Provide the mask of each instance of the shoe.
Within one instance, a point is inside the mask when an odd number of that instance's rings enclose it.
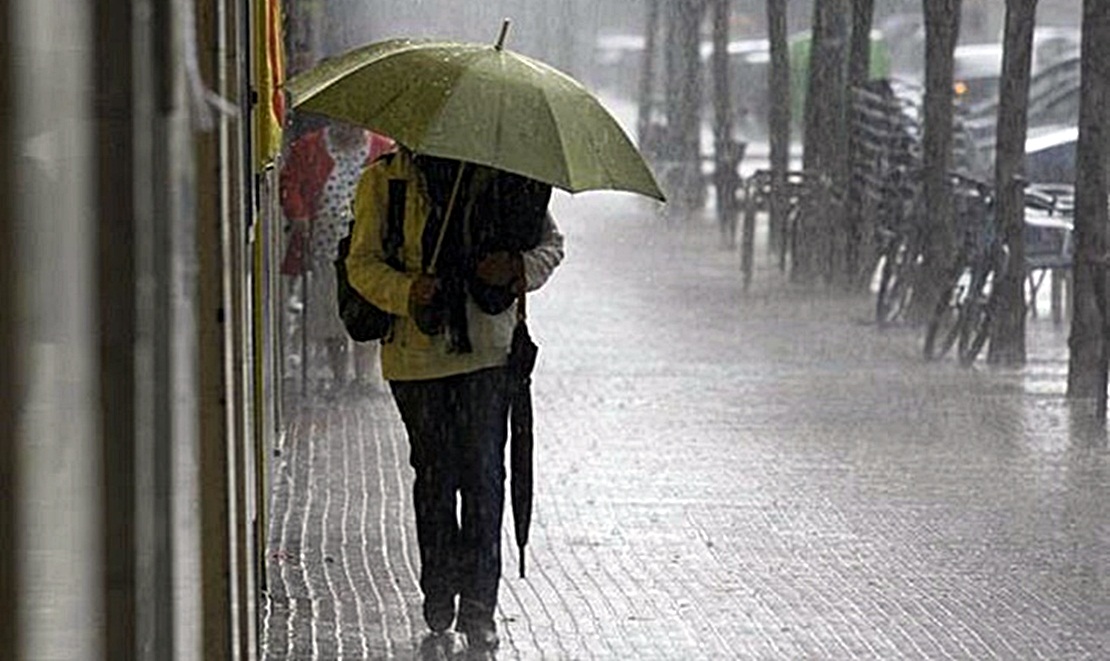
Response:
[[[495,661],[496,657],[495,652],[491,650],[484,650],[468,649],[464,657],[466,661]]]
[[[491,652],[497,649],[499,645],[499,638],[492,620],[461,622],[457,629],[466,636],[468,648],[476,652]]]
[[[420,661],[449,661],[460,658],[466,651],[465,640],[460,636],[450,631],[434,632],[427,635],[422,642],[418,653]]]
[[[453,595],[445,598],[434,597],[426,597],[423,606],[423,612],[426,623],[433,633],[441,634],[449,629],[455,619],[455,604]]]

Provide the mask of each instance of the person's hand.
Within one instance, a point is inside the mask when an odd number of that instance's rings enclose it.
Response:
[[[439,285],[438,279],[430,275],[422,274],[417,277],[412,284],[410,291],[410,303],[412,307],[428,306],[431,305],[438,291]]]
[[[496,286],[508,286],[516,281],[523,279],[523,260],[518,253],[499,251],[488,255],[477,263],[475,275],[484,282]]]
[[[433,276],[422,273],[415,279],[410,289],[410,295],[409,306],[410,314],[420,332],[429,336],[434,336],[443,332],[446,315],[446,309],[439,300],[439,280]]]

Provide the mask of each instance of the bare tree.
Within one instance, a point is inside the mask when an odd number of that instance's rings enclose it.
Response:
[[[1081,64],[1081,96],[1077,155],[1074,279],[1074,309],[1069,342],[1070,353],[1068,383],[1068,398],[1074,400],[1095,401],[1098,418],[1106,418],[1108,348],[1110,321],[1107,308],[1108,189],[1106,156],[1110,151],[1110,6],[1105,0],[1083,0],[1083,13]]]
[[[864,222],[859,187],[853,179],[847,186],[849,197],[845,211],[845,217],[849,234],[847,238],[846,275],[850,284],[855,287],[862,286],[873,265],[873,259],[862,259],[863,255],[871,253],[873,249],[868,238],[869,229]],[[851,108],[851,90],[863,86],[869,78],[871,58],[871,34],[874,11],[874,0],[852,0],[852,22],[848,69],[849,94],[846,103]],[[856,142],[849,137],[849,168],[853,167],[857,161]],[[851,131],[851,121],[847,130]]]
[[[659,32],[660,14],[660,0],[647,0],[647,7],[645,33],[645,43],[639,83],[637,129],[640,144],[643,145],[648,134],[651,118],[653,95],[653,85],[656,73],[657,36]]]
[[[735,247],[735,232],[737,216],[736,192],[739,186],[738,162],[742,155],[740,148],[733,139],[731,121],[728,44],[730,0],[712,0],[712,66],[714,125],[714,153],[715,157],[714,184],[717,202],[717,210],[722,246],[730,248]]]
[[[672,204],[680,212],[701,206],[704,194],[700,168],[700,118],[701,96],[700,27],[705,7],[705,0],[672,0],[664,4],[665,49],[664,56],[666,73],[665,84],[665,106],[668,159],[673,165],[665,179],[664,186]]]
[[[869,78],[871,59],[871,36],[875,0],[852,0],[852,20],[851,43],[849,58],[849,83],[853,88],[863,85]]]
[[[924,108],[923,180],[927,221],[930,240],[925,247],[924,276],[919,283],[908,314],[911,320],[919,322],[934,308],[955,251],[955,234],[952,215],[952,198],[946,181],[952,160],[953,90],[954,50],[958,38],[961,0],[922,0],[926,32],[926,84]]]
[[[831,281],[838,257],[836,253],[837,229],[842,226],[842,205],[833,197],[832,192],[846,190],[848,138],[847,123],[847,59],[850,28],[849,19],[851,7],[848,0],[818,0],[814,5],[814,17],[808,63],[808,82],[805,105],[804,166],[813,202],[809,212],[802,215],[795,249],[792,277],[803,282],[820,275]]]
[[[770,208],[770,235],[772,245],[777,246],[786,234],[786,206],[785,191],[791,136],[790,68],[787,35],[787,0],[767,0],[766,5],[770,54],[770,64],[768,76],[769,100],[769,115],[768,119],[770,147],[771,189]]]
[[[1023,174],[1033,36],[1037,0],[1007,0],[1001,85],[996,134],[995,179],[997,221],[1002,238],[1008,244],[1010,251],[1005,273],[997,274],[994,290],[999,313],[992,318],[991,341],[988,358],[989,363],[1018,366],[1025,363],[1025,322],[1026,312],[1024,296],[1025,254],[1023,237],[1024,221],[1023,189],[1014,178]]]

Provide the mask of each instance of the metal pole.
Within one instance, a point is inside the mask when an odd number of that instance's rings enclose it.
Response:
[[[302,399],[307,397],[309,393],[308,375],[309,363],[308,318],[310,269],[312,264],[313,236],[314,219],[309,218],[306,242],[303,252],[302,259],[303,265],[301,275],[301,308],[300,313],[301,321],[300,326],[301,362],[301,389]]]
[[[18,518],[20,473],[17,468],[16,412],[19,407],[21,367],[18,363],[19,349],[15,314],[7,313],[0,315],[0,647],[15,661],[20,660],[20,634],[17,615],[20,601],[16,586],[18,571],[17,563],[20,547]],[[18,302],[14,242],[16,238],[13,201],[16,190],[11,156],[15,151],[14,129],[15,121],[15,105],[12,87],[14,74],[11,27],[13,16],[11,0],[0,0],[0,76],[0,150],[0,309],[10,311],[19,309]]]
[[[255,363],[259,358],[254,349],[254,324],[258,321],[252,309],[259,301],[252,300],[251,291],[256,274],[250,243],[259,233],[252,225],[256,220],[253,201],[253,163],[251,159],[251,123],[237,119],[227,122],[231,136],[227,147],[234,160],[231,202],[232,240],[236,276],[233,280],[233,307],[235,311],[232,346],[235,374],[234,399],[238,413],[235,431],[235,526],[238,609],[237,621],[239,625],[236,643],[241,661],[249,661],[257,657],[256,602],[257,557],[255,553],[255,482],[258,478],[255,445],[256,428],[260,423],[256,398]],[[227,34],[229,78],[222,94],[239,108],[239,118],[251,118],[251,73],[250,0],[237,0],[228,6]]]
[[[222,188],[220,179],[228,173],[217,132],[197,135],[196,141],[198,234],[199,296],[198,348],[200,380],[201,568],[203,659],[232,659],[232,632],[230,530],[229,440],[224,326],[229,322],[223,290]],[[220,66],[219,3],[200,2],[195,5],[200,77],[205,81],[213,81]]]
[[[155,516],[153,533],[156,553],[153,582],[155,601],[155,634],[154,655],[159,658],[171,658],[175,648],[174,628],[176,599],[167,599],[166,595],[174,595],[174,510],[173,417],[174,385],[172,368],[174,337],[172,318],[174,306],[172,256],[173,249],[169,221],[172,215],[171,201],[173,190],[170,171],[170,122],[174,110],[173,9],[171,0],[152,0],[153,50],[154,57],[153,90],[155,96],[154,207],[153,223],[154,273],[160,295],[156,297],[155,332],[157,347],[154,358],[155,375],[159,383],[158,396],[155,403],[155,425],[153,443],[154,508]]]
[[[130,71],[133,61],[132,4],[108,0],[98,0],[93,11],[93,28],[96,35],[93,68],[94,122],[96,269],[99,394],[99,436],[101,455],[101,514],[104,632],[104,659],[125,659],[135,657],[136,606],[135,481],[135,333],[136,329],[134,166],[134,82]]]
[[[174,342],[170,226],[173,195],[169,177],[170,117],[173,107],[172,44],[171,8],[167,0],[135,0],[133,21],[134,149],[134,258],[136,283],[148,283],[135,291],[135,449],[135,525],[136,615],[135,646],[151,658],[174,658],[173,506],[173,414],[172,347]]]

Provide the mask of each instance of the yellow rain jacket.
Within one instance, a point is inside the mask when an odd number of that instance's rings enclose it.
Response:
[[[349,282],[367,300],[395,316],[391,338],[383,343],[381,354],[382,375],[385,380],[428,380],[505,365],[515,322],[516,303],[497,315],[486,314],[467,296],[466,306],[472,351],[468,353],[451,352],[446,333],[433,336],[424,335],[416,326],[409,307],[409,289],[421,271],[423,261],[422,238],[431,205],[422,176],[413,162],[411,153],[401,148],[396,154],[377,160],[366,169],[358,184],[354,200],[354,225],[346,264]],[[526,289],[531,292],[544,284],[564,257],[563,239],[549,212],[541,242],[536,248],[523,254]],[[386,263],[381,237],[387,214],[389,183],[392,178],[407,181],[403,227],[404,241],[400,256],[406,270],[402,273]]]

